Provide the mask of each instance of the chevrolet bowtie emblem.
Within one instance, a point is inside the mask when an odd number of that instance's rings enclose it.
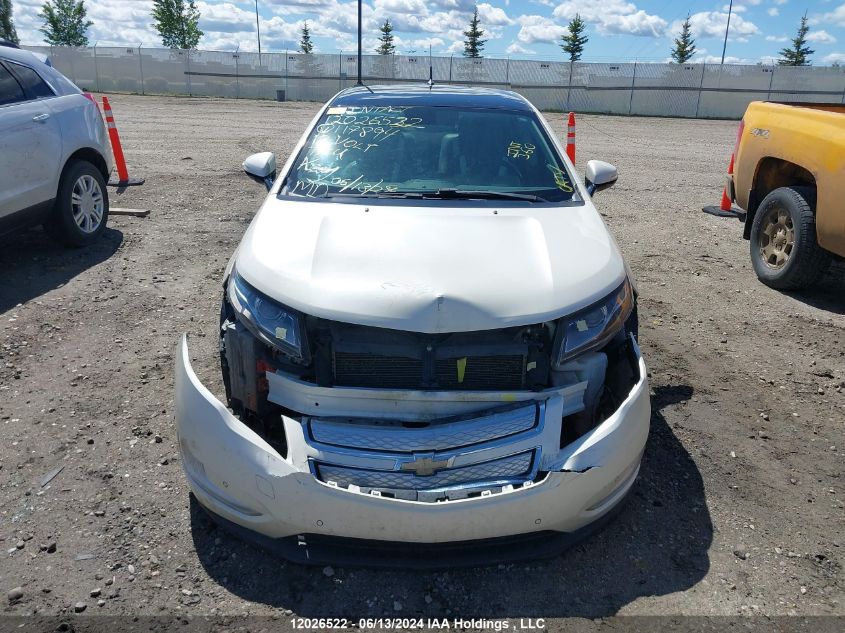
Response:
[[[437,460],[432,456],[425,457],[418,457],[413,462],[403,462],[400,469],[404,472],[411,472],[418,476],[430,476],[434,474],[438,471],[449,467],[449,459]]]

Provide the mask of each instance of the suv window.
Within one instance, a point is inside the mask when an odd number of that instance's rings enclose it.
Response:
[[[0,106],[18,102],[25,100],[25,95],[23,90],[18,82],[8,71],[4,66],[0,65]]]
[[[13,62],[9,62],[11,67],[15,73],[20,79],[24,88],[33,98],[50,97],[54,96],[53,92],[43,79],[39,76],[37,72],[30,68]]]

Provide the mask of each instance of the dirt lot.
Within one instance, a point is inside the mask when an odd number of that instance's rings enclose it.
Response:
[[[581,116],[578,120],[578,161],[599,157],[618,165],[619,184],[596,199],[630,264],[641,293],[641,342],[650,371],[654,414],[642,471],[627,507],[611,526],[556,560],[433,573],[306,568],[276,560],[216,529],[190,500],[176,448],[173,414],[173,353],[179,332],[189,332],[199,378],[221,392],[215,352],[221,272],[265,192],[241,173],[240,162],[250,152],[270,149],[285,158],[318,105],[116,96],[112,101],[132,174],[147,177],[146,186],[111,195],[113,206],[149,208],[148,219],[113,217],[104,240],[87,251],[63,251],[37,230],[0,240],[0,429],[0,542],[0,596],[5,614],[72,613],[77,603],[102,614],[298,614],[310,616],[599,616],[617,614],[845,614],[845,489],[842,482],[845,420],[845,267],[840,265],[816,290],[786,295],[761,285],[753,274],[739,222],[701,214],[702,205],[716,203],[737,125],[732,122]],[[6,592],[21,586],[22,598],[7,601]],[[559,132],[565,129],[561,115],[548,115]],[[40,481],[59,466],[63,469],[47,485]]]

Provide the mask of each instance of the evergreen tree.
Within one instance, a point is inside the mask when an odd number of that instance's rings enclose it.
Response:
[[[0,38],[5,39],[17,44],[19,42],[12,19],[12,11],[11,0],[0,0]]]
[[[674,47],[670,55],[676,63],[683,64],[690,60],[696,52],[695,39],[692,37],[691,28],[689,13],[682,25],[680,36],[674,39]]]
[[[378,39],[380,43],[375,52],[380,55],[391,55],[395,53],[394,37],[392,33],[393,29],[389,19],[386,19],[383,25],[379,27],[381,34]]]
[[[801,19],[797,35],[792,41],[792,47],[782,49],[779,53],[781,57],[778,61],[778,65],[791,66],[806,66],[811,64],[809,58],[815,51],[806,46],[809,27],[807,24],[807,18],[806,13]]]
[[[576,13],[576,15],[569,23],[567,28],[568,33],[562,36],[562,40],[561,47],[565,53],[569,55],[569,61],[574,62],[580,60],[585,46],[589,38],[585,35],[586,23],[581,19],[580,14]]]
[[[88,46],[87,28],[94,23],[86,18],[87,11],[84,5],[84,0],[47,0],[38,16],[44,20],[44,26],[38,30],[44,34],[46,42],[52,46]]]
[[[164,46],[173,49],[195,49],[204,33],[198,27],[200,13],[195,4],[195,0],[153,0],[152,16],[154,21],[154,26],[161,38]]]
[[[311,40],[310,31],[307,25],[307,21],[308,20],[304,21],[301,33],[302,33],[300,41],[300,49],[302,53],[307,54],[311,54],[313,51],[313,44]]]
[[[479,28],[478,8],[476,4],[474,11],[473,16],[469,24],[468,30],[463,32],[466,39],[464,43],[464,57],[473,58],[479,58],[483,56],[481,54],[487,40],[481,39],[485,32]]]

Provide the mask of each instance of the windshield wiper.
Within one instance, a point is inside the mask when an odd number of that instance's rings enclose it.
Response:
[[[525,194],[488,190],[474,190],[452,189],[447,188],[437,190],[436,192],[425,194],[426,197],[434,197],[444,199],[492,199],[515,200],[534,202],[549,202],[548,200],[539,196],[531,194]]]
[[[322,196],[327,198],[342,197],[367,198],[375,198],[422,199],[422,193],[410,192],[378,192],[380,193],[369,192],[365,193],[361,192],[330,192]]]
[[[352,191],[346,192],[329,192],[321,196],[326,198],[347,197],[353,198],[392,199],[478,199],[495,200],[512,200],[545,203],[550,201],[534,194],[525,194],[486,190],[470,190],[442,188],[434,192],[356,192]]]

